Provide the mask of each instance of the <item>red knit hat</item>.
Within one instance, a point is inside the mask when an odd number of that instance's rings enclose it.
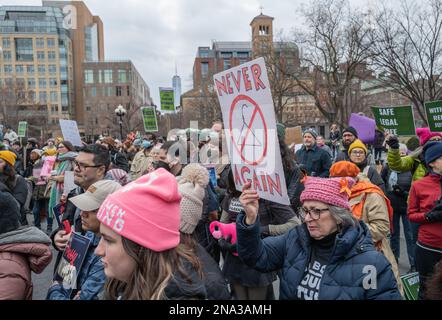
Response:
[[[350,190],[355,181],[351,178],[347,177],[335,178],[327,178],[307,177],[304,183],[305,184],[305,188],[300,197],[301,202],[311,200],[323,202],[335,206],[351,210],[349,202]]]
[[[423,128],[416,128],[416,134],[419,138],[419,142],[421,146],[422,146],[432,138],[432,137],[437,136],[442,137],[442,134],[439,132],[431,132],[429,128],[425,127]]]

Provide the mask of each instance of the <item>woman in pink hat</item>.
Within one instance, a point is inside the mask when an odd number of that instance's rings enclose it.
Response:
[[[387,259],[374,248],[368,227],[352,215],[348,198],[354,180],[350,178],[324,178],[308,177],[305,183],[305,189],[301,195],[302,206],[300,212],[304,222],[283,235],[261,239],[259,233],[259,197],[256,191],[250,189],[250,183],[245,185],[240,200],[244,210],[237,218],[237,241],[239,257],[248,265],[262,272],[266,272],[279,270],[280,284],[280,299],[313,300],[366,300],[373,299],[396,300],[401,298],[391,266]]]
[[[145,175],[108,196],[98,211],[97,218],[101,221],[100,230],[102,238],[95,252],[102,260],[107,281],[105,287],[105,299],[120,300],[201,299],[205,299],[207,295],[202,276],[201,266],[198,259],[190,249],[184,245],[180,244],[180,202],[181,198],[175,177],[163,169],[159,169],[149,174]]]

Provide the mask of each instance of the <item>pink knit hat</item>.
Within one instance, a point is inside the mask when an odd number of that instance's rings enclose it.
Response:
[[[351,178],[347,177],[335,178],[327,178],[307,177],[304,183],[305,188],[300,197],[301,202],[309,200],[320,201],[335,206],[344,208],[351,210],[348,198],[352,192],[350,190],[355,181]]]
[[[161,168],[151,173],[143,176],[108,196],[100,208],[97,214],[99,221],[120,235],[146,248],[159,252],[177,247],[180,241],[180,203],[181,197],[179,193],[176,178],[164,169]]]
[[[419,142],[422,147],[429,139],[430,139],[435,136],[439,136],[442,137],[442,134],[439,132],[431,132],[429,128],[425,127],[423,128],[416,128],[416,134],[419,138]]]

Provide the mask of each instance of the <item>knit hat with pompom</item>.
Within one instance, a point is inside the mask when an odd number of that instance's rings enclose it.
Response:
[[[203,209],[203,200],[205,196],[205,189],[209,182],[209,174],[207,168],[195,163],[187,165],[183,170],[182,175],[176,179],[178,179],[178,189],[182,197],[180,204],[181,219],[180,222],[180,231],[187,234],[192,234],[201,218]]]

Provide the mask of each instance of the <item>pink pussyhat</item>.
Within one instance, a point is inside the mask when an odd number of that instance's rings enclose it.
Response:
[[[301,202],[311,200],[318,201],[342,208],[351,209],[349,202],[350,190],[355,181],[351,177],[329,178],[307,177],[304,183],[305,188],[300,197]]]
[[[432,137],[436,136],[438,136],[442,137],[442,134],[439,132],[431,132],[429,128],[427,127],[423,127],[425,128],[416,128],[416,134],[419,138],[419,142],[422,147],[426,142],[428,142]]]
[[[116,192],[108,196],[100,208],[97,214],[99,221],[120,235],[146,248],[159,252],[177,247],[180,241],[180,204],[181,196],[178,191],[178,185],[175,177],[164,169],[161,168],[130,183]]]

